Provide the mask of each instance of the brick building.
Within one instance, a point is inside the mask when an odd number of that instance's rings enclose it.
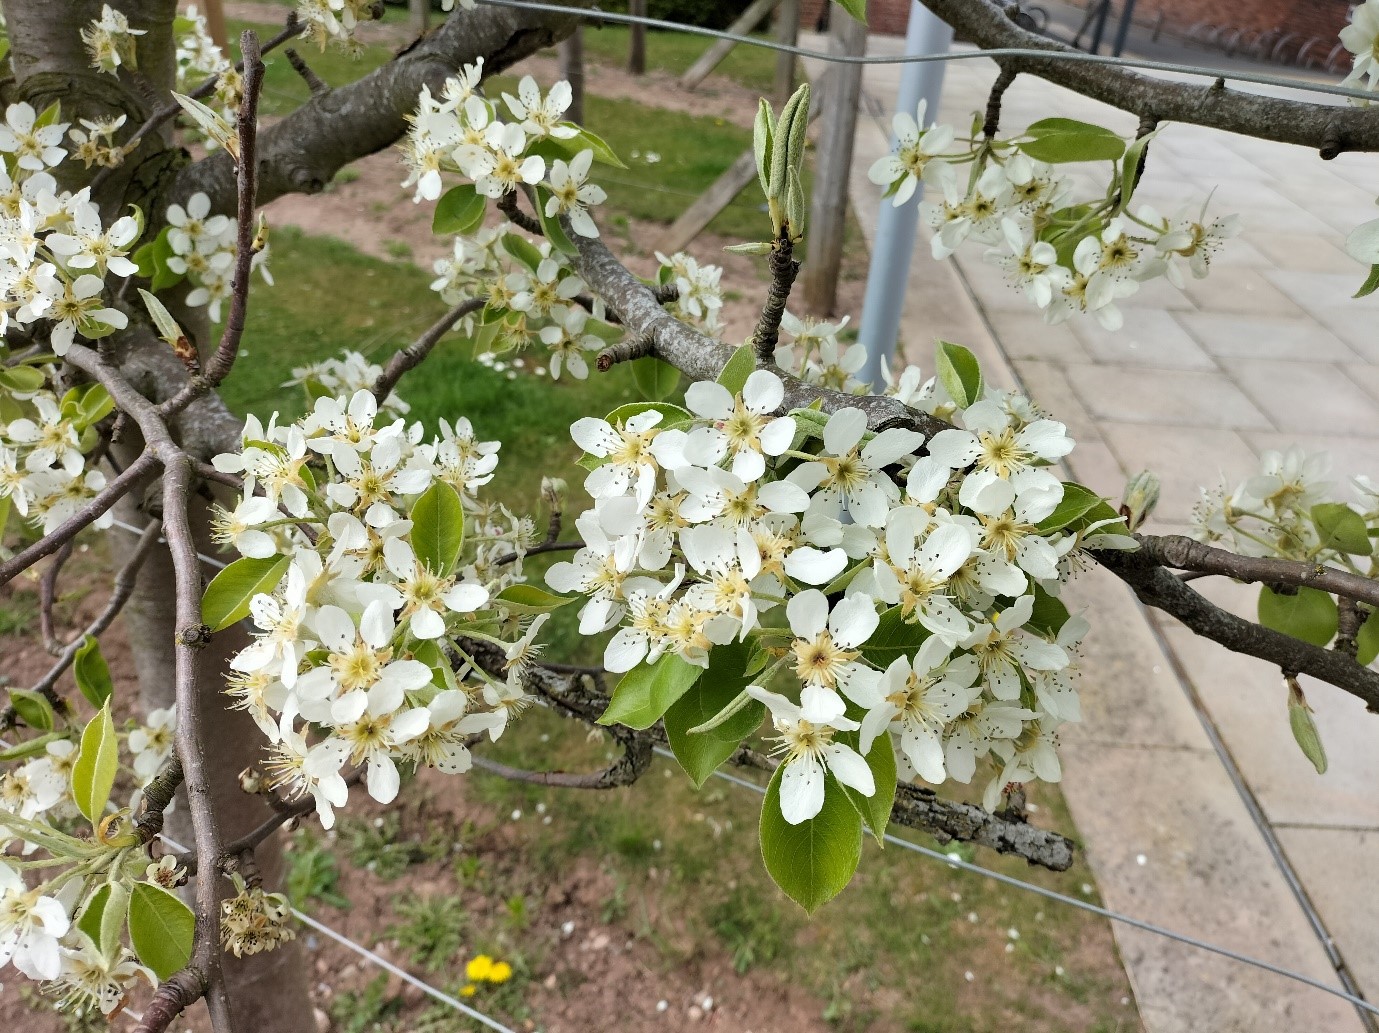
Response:
[[[1137,0],[1136,21],[1149,23],[1163,12],[1165,27],[1182,32],[1200,22],[1264,33],[1276,29],[1297,34],[1304,39],[1313,35],[1333,39],[1347,22],[1354,0]],[[910,0],[868,0],[870,31],[886,34],[904,35],[910,9]],[[802,0],[802,26],[813,28],[827,0]],[[1113,17],[1119,12],[1123,0],[1114,0]],[[1083,0],[1072,0],[1082,5]]]

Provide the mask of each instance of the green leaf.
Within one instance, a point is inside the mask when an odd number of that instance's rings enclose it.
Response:
[[[10,392],[22,394],[30,394],[43,388],[46,382],[46,377],[43,371],[33,366],[19,365],[17,366],[0,369],[0,387]]]
[[[51,704],[47,698],[39,693],[21,689],[10,689],[10,704],[25,725],[37,731],[48,732],[53,730],[55,723],[55,715]]]
[[[535,205],[536,215],[545,236],[557,253],[568,255],[577,255],[577,249],[561,223],[558,215],[546,215],[547,202],[552,195],[550,190],[537,184]]]
[[[1369,556],[1373,548],[1369,538],[1366,523],[1361,516],[1344,503],[1320,503],[1312,507],[1311,516],[1322,546],[1347,553]]]
[[[432,228],[434,233],[441,235],[463,235],[471,233],[483,223],[488,198],[477,193],[473,184],[460,184],[446,191],[437,201],[433,216]]]
[[[665,653],[653,664],[641,664],[624,675],[615,688],[608,707],[599,720],[600,724],[609,725],[618,723],[640,731],[651,726],[700,679],[704,669],[689,663],[674,653]]]
[[[539,614],[553,611],[573,601],[573,597],[555,595],[529,584],[514,584],[506,588],[496,596],[496,601],[505,609],[518,614]]]
[[[951,342],[939,341],[936,348],[937,374],[942,385],[958,406],[965,409],[982,398],[983,381],[979,363],[975,357],[967,348]]]
[[[272,593],[281,581],[291,563],[288,556],[276,556],[261,559],[246,557],[234,561],[216,575],[207,587],[202,602],[202,620],[214,632],[223,630],[249,615],[251,601],[256,595]]]
[[[1065,528],[1089,514],[1100,504],[1106,502],[1103,498],[1088,488],[1075,482],[1065,482],[1063,497],[1053,511],[1037,525],[1039,531],[1046,534]],[[1108,515],[1115,516],[1113,511]]]
[[[111,895],[111,883],[104,883],[89,897],[76,922],[77,928],[83,932],[98,946],[101,942],[101,931],[104,912]]]
[[[707,722],[731,703],[752,680],[754,653],[749,643],[732,643],[715,647],[710,651],[708,672],[665,712],[664,721],[668,742],[678,761],[697,788],[701,788],[714,771],[735,752],[743,740],[759,728],[766,715],[766,707],[754,699],[716,728],[691,735],[688,730]]]
[[[594,161],[613,166],[617,168],[628,168],[607,142],[597,134],[581,126],[577,135],[569,141],[573,155],[586,148],[593,150]]]
[[[1379,288],[1379,264],[1373,264],[1371,268],[1370,272],[1363,284],[1352,297],[1357,299],[1369,296]]]
[[[409,515],[413,525],[410,537],[417,559],[436,575],[447,576],[452,571],[459,557],[464,539],[464,510],[459,494],[447,483],[438,479],[416,500]]]
[[[1137,177],[1140,161],[1149,143],[1161,131],[1157,129],[1134,140],[1127,149],[1121,165],[1120,182],[1120,196],[1118,212],[1124,212],[1137,186]]]
[[[87,384],[78,401],[76,423],[79,431],[97,423],[114,410],[114,403],[106,388],[99,384]]]
[[[663,401],[676,392],[680,382],[680,373],[677,368],[657,358],[648,356],[636,360],[631,364],[634,380],[638,389],[648,401]]]
[[[132,259],[139,268],[139,275],[151,280],[150,288],[156,294],[178,283],[185,275],[168,269],[167,262],[174,254],[169,237],[172,227],[166,225],[154,240],[142,246],[133,253]]]
[[[718,375],[717,382],[728,390],[730,394],[737,395],[742,391],[748,378],[756,368],[756,357],[753,345],[749,343],[738,347]]]
[[[118,766],[118,741],[110,710],[110,702],[108,698],[98,714],[94,716],[83,731],[79,753],[72,770],[72,787],[74,799],[81,813],[94,824],[99,822],[111,792]]]
[[[1367,666],[1379,656],[1379,610],[1371,612],[1360,628],[1356,636],[1357,652],[1357,661],[1361,664]]]
[[[502,236],[501,241],[504,250],[513,258],[527,267],[531,272],[535,273],[542,260],[541,253],[535,246],[525,239],[513,233],[507,233]]]
[[[1055,637],[1070,617],[1069,610],[1059,599],[1035,584],[1034,605],[1027,627]]]
[[[824,804],[815,817],[794,826],[786,822],[780,808],[780,783],[785,766],[781,766],[773,775],[763,802],[760,827],[760,844],[766,869],[780,889],[810,914],[846,887],[861,860],[862,819],[831,775],[826,776]]]
[[[118,882],[109,885],[110,892],[103,902],[99,924],[99,936],[93,939],[105,957],[114,958],[119,945],[121,933],[126,923],[130,907],[131,891],[126,883]]]
[[[836,0],[837,4],[841,7],[850,15],[857,20],[864,23],[866,22],[866,12],[867,0]]]
[[[1305,587],[1297,589],[1295,594],[1288,595],[1280,594],[1266,586],[1261,589],[1258,605],[1258,618],[1264,626],[1318,646],[1325,646],[1334,636],[1337,630],[1338,614],[1336,602],[1327,592]]]
[[[870,638],[860,648],[865,659],[884,671],[898,656],[912,656],[931,634],[920,624],[907,622],[903,616],[901,606],[893,606],[880,615],[877,627]]]
[[[41,755],[45,752],[49,743],[62,739],[67,739],[67,734],[60,732],[49,732],[33,739],[18,743],[0,752],[0,762],[7,762]]]
[[[1290,691],[1288,706],[1290,726],[1296,742],[1306,757],[1313,765],[1318,774],[1324,774],[1328,766],[1326,754],[1311,709],[1298,692]]]
[[[151,883],[139,882],[134,885],[130,900],[128,923],[131,944],[140,961],[153,971],[160,980],[165,980],[186,966],[191,957],[195,927],[195,917],[189,908],[175,895]]]
[[[101,652],[98,640],[88,634],[75,654],[73,667],[76,683],[85,698],[95,707],[102,708],[113,691],[113,684],[108,666]]]
[[[1124,140],[1114,133],[1100,126],[1060,117],[1042,119],[1029,126],[1026,132],[1027,138],[1016,145],[1031,158],[1051,163],[1062,163],[1106,160],[1117,161],[1124,155],[1126,148]]]
[[[864,796],[855,790],[838,783],[849,801],[862,817],[878,844],[884,847],[884,837],[897,790],[897,769],[890,733],[883,731],[874,741],[871,749],[864,757],[873,775],[876,790],[871,797]],[[860,735],[856,732],[841,733],[839,738],[860,752]]]

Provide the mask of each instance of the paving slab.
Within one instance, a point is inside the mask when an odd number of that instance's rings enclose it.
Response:
[[[1212,355],[1223,358],[1248,358],[1285,360],[1299,362],[1344,362],[1358,360],[1358,353],[1307,315],[1292,318],[1278,317],[1267,319],[1250,318],[1239,314],[1194,312],[1175,314],[1181,325]]]
[[[1257,455],[1243,437],[1232,429],[1193,428],[1167,424],[1139,425],[1103,421],[1100,426],[1101,434],[1130,476],[1141,470],[1152,470],[1161,480],[1161,498],[1155,513],[1158,519],[1187,524],[1199,500],[1201,487],[1213,487],[1223,481],[1233,486],[1257,467]]]
[[[1081,319],[1070,322],[1071,329],[1094,361],[1110,365],[1205,371],[1215,371],[1219,368],[1212,357],[1180,324],[1174,314],[1162,309],[1136,309],[1127,310],[1123,329],[1109,332],[1095,320]]]
[[[1372,398],[1338,367],[1320,362],[1297,363],[1273,360],[1223,359],[1221,364],[1232,380],[1262,411],[1267,412],[1281,431],[1303,433],[1333,432],[1358,436],[1379,434],[1379,409]]]
[[[1270,429],[1275,425],[1225,374],[1070,363],[1065,367],[1070,381],[1089,410],[1097,417],[1122,423],[1155,423],[1188,427],[1221,427]]]

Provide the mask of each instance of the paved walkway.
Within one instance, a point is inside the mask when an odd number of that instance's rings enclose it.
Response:
[[[1211,278],[1180,291],[1159,280],[1125,302],[1126,329],[1112,336],[1090,319],[1052,328],[973,251],[953,263],[933,263],[923,245],[913,264],[902,335],[910,359],[928,368],[936,336],[964,342],[980,353],[993,381],[1019,381],[1075,435],[1072,476],[1106,495],[1118,498],[1127,476],[1147,467],[1164,479],[1163,498],[1151,531],[1181,531],[1202,484],[1248,475],[1261,451],[1299,445],[1332,453],[1336,482],[1362,471],[1379,475],[1379,299],[1349,300],[1364,274],[1341,250],[1346,231],[1374,215],[1375,159],[1347,156],[1327,164],[1310,152],[1173,124],[1155,142],[1140,198],[1169,213],[1216,188],[1214,208],[1242,213],[1245,230],[1215,262]],[[1083,690],[1085,719],[1064,736],[1065,792],[1108,906],[1337,984],[1327,937],[1371,1000],[1379,1000],[1379,896],[1373,889],[1379,849],[1379,720],[1339,689],[1307,684],[1331,767],[1319,777],[1291,739],[1279,672],[1196,639],[1169,619],[1147,614],[1111,575],[1098,570],[1077,580],[1072,592],[1094,620]],[[1147,1031],[1363,1030],[1354,1008],[1317,990],[1119,925],[1116,935]],[[863,112],[856,140],[851,201],[870,240],[879,201],[865,170],[885,150],[899,68],[868,67]],[[1132,134],[1135,119],[1042,82],[1021,78],[1005,97],[1006,126],[1019,126],[1050,114],[1089,119]],[[941,118],[961,126],[984,106],[995,65],[974,59],[949,65]],[[1250,615],[1254,590],[1205,580],[1196,583],[1214,599]],[[899,50],[901,40],[877,39],[871,45]]]

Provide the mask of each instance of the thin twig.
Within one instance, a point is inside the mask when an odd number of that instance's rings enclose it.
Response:
[[[498,199],[497,207],[504,215],[511,222],[527,232],[537,236],[543,236],[544,232],[539,221],[519,208],[516,191],[508,191]]]
[[[331,87],[325,82],[313,71],[295,48],[290,47],[285,50],[285,55],[290,65],[303,80],[312,96],[319,96],[329,92]]]
[[[430,353],[443,337],[463,318],[482,309],[487,301],[486,297],[466,299],[451,309],[421,335],[416,341],[394,353],[374,384],[373,393],[379,404],[383,404],[405,373],[419,365]]]
[[[648,335],[635,335],[626,338],[620,342],[601,351],[596,358],[596,368],[601,372],[607,372],[616,364],[648,356],[652,353],[655,339]]]
[[[253,30],[245,30],[240,40],[245,63],[244,94],[238,121],[239,156],[237,171],[237,247],[228,316],[219,343],[200,376],[194,375],[183,389],[160,406],[161,415],[168,417],[180,412],[196,398],[219,385],[229,373],[237,356],[245,325],[256,240],[255,213],[258,171],[257,145],[257,112],[265,69],[257,37]]]
[[[1018,73],[1002,65],[999,75],[993,83],[989,95],[982,132],[984,137],[989,140],[998,134],[1003,97]]]
[[[45,570],[40,582],[40,632],[45,648],[50,654],[57,655],[63,648],[55,633],[53,618],[53,607],[57,592],[57,582],[63,567],[70,557],[74,547],[74,540],[68,540],[61,548]]]
[[[788,228],[782,228],[768,259],[771,281],[766,301],[752,336],[759,366],[774,365],[774,353],[779,340],[779,329],[793,285],[800,269],[800,263],[793,258],[793,243],[790,238]]]
[[[31,566],[39,560],[55,552],[111,508],[142,481],[158,464],[158,457],[149,451],[145,451],[93,498],[59,526],[36,542],[0,565],[0,586],[9,582],[15,575]]]

